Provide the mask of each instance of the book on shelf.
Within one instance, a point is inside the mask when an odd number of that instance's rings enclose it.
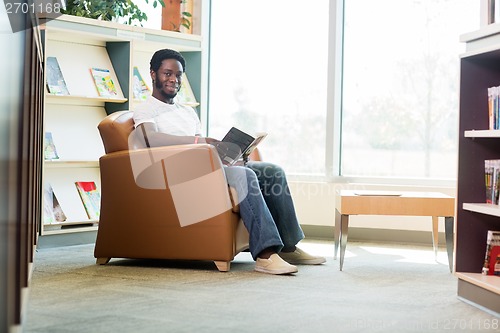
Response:
[[[180,88],[176,96],[176,101],[180,104],[191,106],[198,106],[199,104],[197,101],[193,92],[187,76],[184,72],[182,79]]]
[[[485,160],[485,177],[486,199],[486,203],[499,205],[500,172],[500,162],[499,158],[494,160]]]
[[[134,67],[133,70],[133,95],[135,99],[144,100],[150,95],[151,95],[151,92],[148,86],[141,75],[139,71],[138,67]]]
[[[492,130],[500,129],[500,86],[495,86],[487,88],[488,100],[488,119],[489,129]]]
[[[485,257],[482,272],[483,275],[500,275],[500,271],[496,270],[500,256],[500,231],[488,230],[487,236]]]
[[[44,217],[43,224],[52,224],[58,222],[63,222],[67,220],[67,218],[61,206],[51,185],[47,183],[44,188]]]
[[[69,95],[69,92],[57,59],[56,57],[52,57],[48,56],[46,60],[46,80],[47,88],[50,94],[57,95]]]
[[[109,69],[100,68],[92,67],[90,70],[92,76],[99,96],[104,97],[115,97],[118,95],[116,87],[111,77],[111,74]]]
[[[500,276],[500,245],[498,246],[493,246],[490,256],[490,262],[489,275],[491,275]]]
[[[45,132],[44,149],[44,159],[46,160],[50,160],[59,159],[59,156],[54,142],[53,137],[51,132]]]
[[[75,184],[83,204],[86,212],[89,219],[99,219],[100,213],[100,194],[94,181],[76,181]]]

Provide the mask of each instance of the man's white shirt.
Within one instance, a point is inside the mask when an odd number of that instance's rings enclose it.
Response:
[[[151,96],[149,96],[146,100],[138,105],[135,109],[133,118],[134,118],[135,127],[139,126],[142,123],[155,123],[159,132],[172,135],[187,136],[201,135],[201,123],[196,113],[192,107],[182,105],[177,103],[169,104],[163,102]]]

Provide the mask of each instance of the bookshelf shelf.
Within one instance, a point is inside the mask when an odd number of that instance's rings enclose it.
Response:
[[[463,209],[468,211],[475,212],[492,216],[500,217],[500,206],[498,205],[483,203],[463,203]]]
[[[457,273],[456,275],[457,277],[482,288],[492,292],[496,294],[500,294],[500,277],[494,276],[489,276],[483,275],[479,273]]]
[[[90,104],[102,105],[102,103],[116,103],[120,104],[125,103],[129,100],[126,98],[109,98],[90,96],[66,95],[55,95],[47,93],[46,96],[46,100],[48,103],[61,104],[76,104],[76,103],[85,105]]]
[[[485,160],[500,159],[500,130],[482,130],[489,127],[488,88],[498,86],[500,79],[500,25],[491,25],[474,32],[462,35],[459,40],[466,43],[466,52],[460,56],[460,82],[458,164],[455,259],[455,274],[458,279],[457,296],[467,302],[487,311],[500,312],[500,278],[496,276],[486,276],[481,274],[484,263],[488,230],[500,230],[500,206],[486,203],[485,172]]]
[[[74,183],[79,182],[94,182],[99,193],[101,184],[99,164],[99,159],[105,152],[97,126],[104,117],[116,111],[131,110],[141,101],[134,98],[134,69],[138,70],[147,85],[152,85],[149,73],[149,63],[154,51],[165,48],[174,49],[182,53],[187,63],[186,69],[195,98],[200,101],[201,91],[205,84],[202,80],[202,40],[201,36],[162,30],[147,29],[111,22],[66,15],[62,15],[40,24],[41,38],[44,47],[43,62],[44,83],[48,83],[47,69],[51,70],[50,85],[46,84],[43,105],[43,132],[50,132],[53,139],[53,148],[59,159],[42,161],[42,189],[51,188],[67,220],[61,223],[46,223],[54,220],[49,209],[46,213],[46,221],[41,221],[40,231],[41,235],[97,230],[98,220],[88,220],[85,207]],[[104,82],[114,81],[108,85],[97,84],[92,74],[92,68],[103,69],[101,77]],[[112,90],[112,97],[100,97],[96,85],[105,93],[107,88]],[[70,95],[55,95],[54,91],[66,92]],[[52,202],[44,196],[45,190],[42,195],[43,202]]]
[[[52,160],[48,161],[44,161],[45,167],[52,168],[98,168],[99,166],[99,162],[94,160],[95,161],[79,160]]]
[[[470,138],[500,138],[500,130],[468,130],[464,132],[464,136]]]
[[[60,222],[55,222],[47,224],[43,225],[45,226],[60,227],[70,226],[81,225],[87,225],[91,224],[93,225],[98,223],[99,221],[95,219],[90,219],[86,220],[76,220]]]
[[[50,235],[63,234],[74,233],[76,229],[79,232],[97,231],[98,227],[99,226],[95,225],[90,226],[87,224],[82,223],[75,225],[74,228],[64,228],[60,227],[50,228],[51,225],[47,225],[47,230],[44,231],[44,235]]]

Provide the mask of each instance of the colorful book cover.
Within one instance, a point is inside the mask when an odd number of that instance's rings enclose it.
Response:
[[[50,160],[59,159],[59,155],[58,155],[56,147],[54,143],[53,137],[51,132],[45,132],[44,151],[44,159],[46,160]]]
[[[484,263],[482,271],[482,275],[493,275],[495,271],[495,266],[497,258],[500,254],[499,249],[500,251],[500,231],[495,231],[489,230],[487,235],[486,250]],[[497,250],[493,251],[494,247]]]
[[[67,218],[59,203],[51,185],[47,184],[44,189],[44,224],[51,224],[57,222],[64,222]]]
[[[490,262],[488,275],[493,275],[500,276],[500,245],[498,245],[492,247],[490,257]]]
[[[99,219],[100,213],[100,194],[96,186],[95,182],[91,181],[78,181],[80,182],[75,182],[75,184],[89,219]]]
[[[500,183],[500,159],[495,160],[485,160],[484,164],[485,166],[485,176],[486,198],[486,203],[499,205]]]
[[[133,71],[133,94],[135,99],[144,100],[151,94],[150,90],[140,73],[138,68],[134,66]]]
[[[117,96],[117,92],[116,87],[111,77],[110,71],[108,69],[96,68],[91,68],[90,70],[99,96],[104,97],[112,97]]]
[[[62,73],[58,62],[56,57],[47,57],[46,62],[46,75],[47,87],[50,94],[59,95],[70,95],[68,90]]]
[[[187,77],[185,73],[183,75],[181,86],[179,91],[177,94],[176,98],[178,103],[181,104],[191,106],[198,106],[199,104],[196,100],[195,96],[190,85]]]

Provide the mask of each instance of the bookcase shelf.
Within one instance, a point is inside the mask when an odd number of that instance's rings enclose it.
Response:
[[[468,138],[500,138],[500,130],[468,130],[464,132],[464,136]]]
[[[47,159],[44,163],[46,168],[98,168],[99,166],[99,162],[95,160],[94,161],[78,160],[53,160],[47,161]]]
[[[500,25],[485,27],[478,31],[462,35],[459,40],[466,43],[466,52],[460,56],[460,93],[458,163],[455,262],[455,273],[458,279],[457,295],[462,299],[485,310],[500,313],[500,278],[496,276],[486,276],[481,274],[486,252],[486,242],[488,230],[500,230],[500,206],[486,203],[485,168],[485,160],[500,159],[500,130],[483,130],[489,128],[488,101],[488,88],[500,85]]]
[[[64,234],[77,232],[75,231],[80,232],[97,231],[98,227],[97,224],[92,224],[92,225],[84,223],[78,223],[71,226],[59,226],[51,224],[50,225],[46,225],[45,224],[46,230],[44,230],[44,235],[47,235]]]
[[[70,95],[66,96],[62,95],[54,95],[47,92],[45,98],[48,103],[57,104],[66,104],[89,105],[101,105],[106,102],[111,103],[125,103],[129,100],[126,98],[108,98],[102,97],[86,96]]]
[[[498,205],[483,203],[463,203],[463,209],[468,211],[480,213],[492,216],[500,217],[500,206]]]
[[[133,97],[133,74],[135,66],[150,88],[149,62],[154,52],[164,48],[174,49],[182,53],[186,60],[186,70],[195,98],[200,101],[202,87],[206,85],[202,80],[202,40],[200,36],[161,30],[148,29],[110,22],[66,15],[62,15],[54,19],[45,21],[41,16],[41,36],[43,44],[44,73],[47,77],[47,57],[55,58],[69,95],[57,95],[50,92],[48,86],[45,90],[43,105],[43,132],[50,132],[59,158],[43,161],[42,177],[44,190],[49,185],[55,195],[66,218],[64,222],[48,223],[54,217],[41,222],[41,235],[97,230],[99,220],[88,220],[85,208],[75,185],[76,182],[94,182],[99,192],[101,183],[98,159],[104,154],[104,149],[97,126],[102,119],[113,112],[132,109],[142,101]],[[108,97],[100,96],[91,72],[92,68],[109,70],[109,75],[116,90],[116,96]]]
[[[500,281],[498,281],[500,278],[496,276],[486,276],[479,273],[456,273],[456,276],[461,279],[482,288],[492,292],[496,294],[500,294]]]

